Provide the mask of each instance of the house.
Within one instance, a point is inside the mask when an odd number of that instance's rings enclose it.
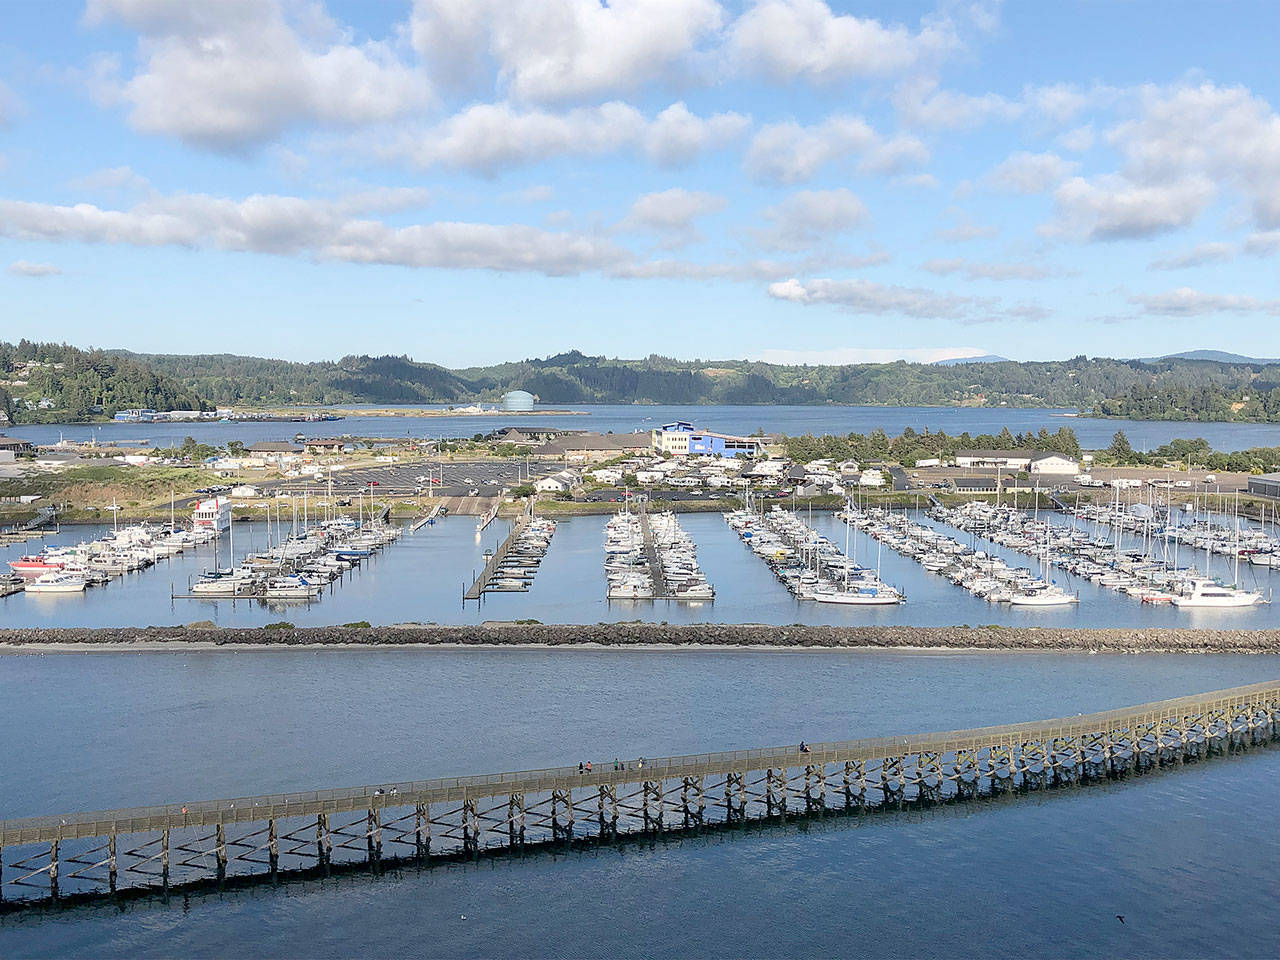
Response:
[[[622,482],[623,476],[623,471],[616,468],[602,468],[591,472],[591,476],[596,482],[608,484],[616,484]]]
[[[859,487],[881,487],[885,484],[884,473],[878,469],[867,469],[860,474],[858,481]]]
[[[578,482],[577,474],[566,470],[540,479],[534,483],[535,490],[539,492],[559,493],[571,490]]]
[[[665,477],[663,472],[655,470],[637,470],[635,474],[637,481],[641,484],[649,484],[662,482]]]
[[[259,441],[245,448],[249,454],[274,456],[296,454],[301,452],[299,448],[286,441]]]
[[[312,438],[304,441],[303,446],[304,451],[311,454],[334,454],[343,452],[348,445],[348,441],[335,438]]]
[[[0,435],[0,451],[7,451],[15,455],[29,454],[35,451],[34,445],[29,441],[22,439]]]

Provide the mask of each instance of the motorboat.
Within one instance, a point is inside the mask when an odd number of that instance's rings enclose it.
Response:
[[[31,593],[75,593],[82,592],[86,586],[85,578],[59,571],[45,573],[26,584],[25,591]]]

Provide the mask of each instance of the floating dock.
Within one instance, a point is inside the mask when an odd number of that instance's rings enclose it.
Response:
[[[515,521],[508,535],[489,559],[483,569],[463,595],[463,602],[471,600],[479,601],[490,583],[495,576],[520,535],[531,520],[531,512],[525,512]]]

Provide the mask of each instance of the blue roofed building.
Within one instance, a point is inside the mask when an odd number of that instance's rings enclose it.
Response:
[[[752,457],[762,454],[764,447],[764,438],[737,436],[695,429],[690,421],[677,421],[660,426],[652,431],[652,443],[654,451],[675,456],[699,455],[729,457],[747,456]]]

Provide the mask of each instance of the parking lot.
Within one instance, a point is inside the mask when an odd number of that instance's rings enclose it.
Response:
[[[430,491],[438,496],[497,496],[503,488],[531,482],[560,468],[555,461],[514,460],[445,461],[420,461],[409,464],[374,464],[332,472],[332,489],[335,494],[349,495],[367,489],[383,496],[401,496]],[[272,481],[261,485],[265,493],[329,490],[330,476],[326,474]]]

